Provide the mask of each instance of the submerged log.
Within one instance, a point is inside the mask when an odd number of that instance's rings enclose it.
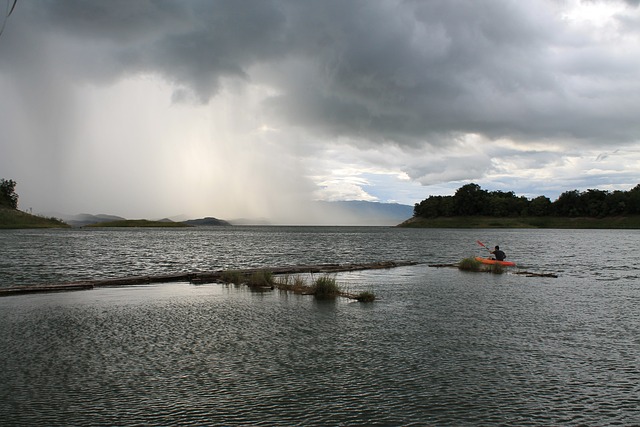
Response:
[[[268,271],[275,275],[315,273],[334,273],[352,271],[376,269],[387,269],[418,264],[417,262],[407,261],[381,261],[370,263],[342,264],[325,264],[298,266],[270,267],[229,270],[222,270],[210,272],[166,274],[162,275],[138,276],[70,282],[55,284],[46,284],[26,286],[16,286],[0,288],[0,297],[5,296],[30,293],[57,292],[92,289],[99,287],[119,287],[146,284],[187,281],[193,284],[216,283],[222,283],[225,273],[232,271],[247,276],[260,271]]]

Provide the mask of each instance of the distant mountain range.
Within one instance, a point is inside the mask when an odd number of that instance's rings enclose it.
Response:
[[[61,219],[71,226],[74,227],[81,227],[87,225],[103,222],[116,221],[124,220],[127,219],[119,216],[101,214],[97,215],[82,213],[84,214],[70,215],[53,215],[53,216]]]
[[[413,216],[413,206],[398,204],[361,201],[345,201],[329,202],[320,201],[312,203],[322,214],[323,220],[318,224],[310,223],[310,225],[397,225]],[[55,213],[46,215],[61,219],[73,227],[80,227],[101,222],[118,221],[128,219],[120,216],[101,214],[89,214],[85,213],[73,215]],[[257,225],[270,225],[270,221],[263,219],[248,219],[224,220],[211,217],[206,217],[198,219],[178,220],[194,226]],[[160,221],[175,221],[165,218]]]

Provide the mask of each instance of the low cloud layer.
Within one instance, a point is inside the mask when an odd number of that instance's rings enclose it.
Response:
[[[594,188],[627,190],[640,181],[640,9],[635,1],[449,1],[275,1],[66,1],[18,2],[0,37],[0,175],[17,180],[21,200],[40,209],[90,210],[132,216],[194,215],[286,217],[305,200],[316,198],[391,201],[412,204],[436,193],[447,193],[472,180],[489,189],[514,190],[518,195],[555,197],[564,190]]]

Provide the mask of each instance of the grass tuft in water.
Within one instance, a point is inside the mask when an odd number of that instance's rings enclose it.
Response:
[[[504,268],[503,266],[498,264],[493,264],[495,265],[491,265],[490,268],[491,273],[496,274],[503,274],[504,272]]]
[[[356,297],[356,299],[360,302],[373,302],[376,298],[375,294],[371,291],[364,291],[359,293]]]
[[[267,270],[259,270],[252,273],[248,279],[247,284],[250,287],[267,287],[274,288],[275,284],[272,272]]]
[[[498,264],[494,264],[490,265],[481,263],[474,258],[466,258],[458,263],[458,268],[463,271],[482,272],[490,272],[494,274],[503,274],[505,270],[503,266]]]
[[[473,258],[465,258],[459,262],[458,267],[460,270],[467,271],[482,271],[482,263],[478,261]]]
[[[244,276],[241,271],[233,270],[227,270],[222,273],[222,275],[221,279],[224,283],[238,285],[242,284],[244,281]]]
[[[265,270],[257,270],[248,276],[240,271],[234,270],[229,270],[222,273],[221,280],[225,283],[232,283],[238,285],[243,283],[252,288],[258,288],[262,289],[267,288],[304,295],[313,295],[317,298],[322,299],[329,299],[339,297],[354,299],[361,302],[370,302],[375,301],[376,297],[373,291],[364,291],[357,294],[352,293],[337,284],[335,276],[329,275],[324,275],[315,279],[311,276],[312,285],[308,285],[308,279],[303,275],[274,275],[271,271]]]
[[[340,295],[341,293],[340,287],[338,285],[335,278],[328,275],[324,275],[315,280],[314,285],[314,295],[318,298],[334,298]]]
[[[276,281],[276,285],[279,289],[296,293],[310,293],[310,287],[303,276],[299,275],[292,276],[286,275],[281,277]]]

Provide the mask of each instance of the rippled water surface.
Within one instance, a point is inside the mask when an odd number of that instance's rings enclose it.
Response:
[[[169,230],[116,230],[0,231],[0,284],[4,286],[135,275],[332,262],[360,262],[398,259],[425,262],[416,266],[337,274],[338,283],[352,290],[373,290],[379,299],[370,305],[344,300],[326,301],[278,292],[253,292],[243,287],[178,283],[49,294],[20,295],[0,298],[0,425],[505,425],[639,425],[640,416],[640,234],[636,231],[533,230],[409,230],[389,228],[236,227],[216,229]],[[514,271],[554,272],[558,278],[481,274],[428,266],[484,253],[475,240],[500,245],[518,266]]]

